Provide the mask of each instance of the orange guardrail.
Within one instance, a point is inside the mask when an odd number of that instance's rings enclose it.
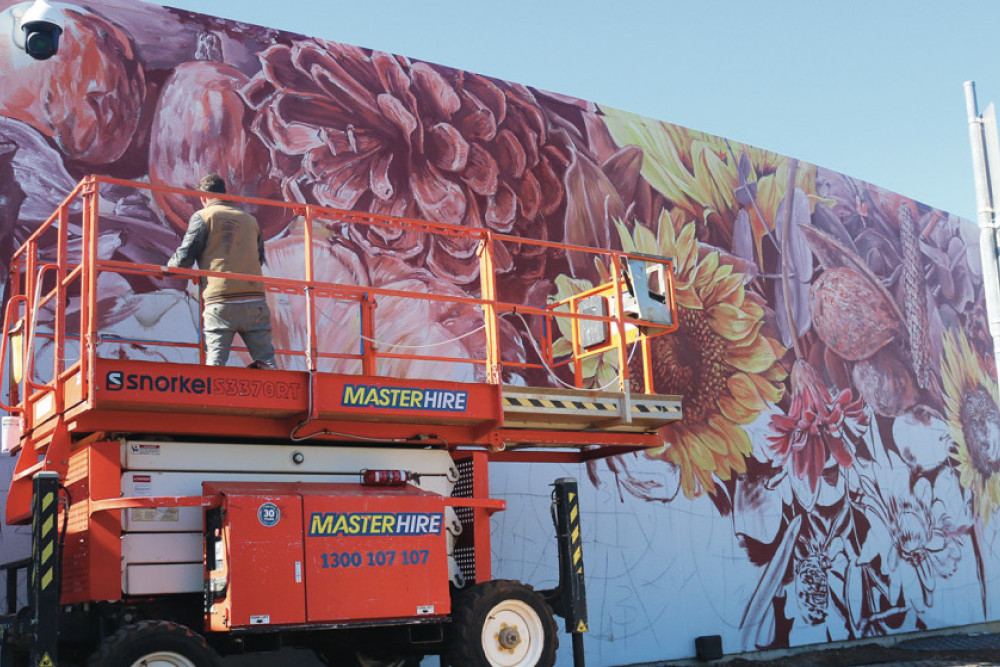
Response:
[[[340,362],[337,373],[348,367],[363,375],[378,375],[386,361],[473,365],[475,377],[491,384],[503,384],[503,368],[516,373],[541,372],[552,386],[652,393],[649,339],[677,329],[670,259],[497,234],[490,230],[228,195],[218,197],[238,204],[285,208],[302,237],[301,257],[294,263],[299,275],[244,276],[264,284],[272,298],[304,303],[305,320],[296,338],[302,345],[276,349],[280,365],[318,373]],[[173,355],[204,363],[204,355],[198,331],[193,338],[180,340],[168,335],[135,339],[116,331],[102,287],[107,282],[166,284],[171,278],[197,282],[219,273],[199,269],[167,269],[162,265],[129,262],[102,256],[99,190],[102,184],[197,198],[205,193],[91,175],[80,182],[59,207],[15,252],[11,262],[11,291],[4,311],[0,374],[9,375],[8,400],[0,406],[22,417],[24,432],[34,429],[34,407],[41,401],[56,401],[54,413],[61,413],[66,381],[77,382],[82,401],[93,400],[94,367],[104,345],[139,346],[146,348],[173,348]],[[333,228],[378,228],[386,234],[411,233],[475,246],[479,262],[479,277],[470,285],[438,292],[387,285],[361,285],[323,282],[317,264],[321,241],[316,233]],[[497,256],[517,246],[534,246],[535,252],[590,255],[611,279],[589,290],[541,305],[498,297]],[[461,336],[482,334],[482,355],[455,356],[383,340],[379,335],[394,328],[393,312],[379,313],[376,305],[395,299],[423,303],[410,312],[425,312],[434,305],[463,306],[480,319]],[[324,349],[318,330],[331,323],[319,321],[329,304],[346,304],[357,312],[356,351]],[[617,376],[610,387],[598,387],[582,372],[587,358],[614,352]],[[642,302],[648,295],[632,283],[648,278],[635,273],[637,262],[646,266],[667,315],[645,320]],[[501,331],[501,317],[526,351],[521,359],[504,359],[502,346],[515,342]],[[644,377],[636,382],[630,381],[630,366],[638,347],[642,362],[634,366]]]

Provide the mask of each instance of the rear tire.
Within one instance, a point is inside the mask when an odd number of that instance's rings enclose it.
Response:
[[[166,621],[145,621],[122,627],[118,632],[103,641],[89,659],[87,667],[220,667],[221,663],[218,655],[207,644],[203,637],[184,626]]]
[[[515,581],[497,580],[475,585],[459,593],[454,600],[451,625],[448,631],[446,653],[449,664],[459,667],[551,667],[554,663],[558,643],[557,628],[551,610],[539,594],[530,587]]]

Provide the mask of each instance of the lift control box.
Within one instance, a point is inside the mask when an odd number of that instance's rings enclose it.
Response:
[[[257,626],[284,626],[304,624],[344,625],[420,617],[437,620],[450,613],[447,532],[445,528],[445,498],[412,486],[376,487],[347,483],[204,482],[204,493],[215,498],[206,512],[206,628],[222,631]]]

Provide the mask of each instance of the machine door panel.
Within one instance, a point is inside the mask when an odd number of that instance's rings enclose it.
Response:
[[[304,494],[305,544],[305,565],[308,588],[306,596],[307,617],[310,623],[397,619],[423,616],[440,617],[450,612],[446,532],[444,528],[444,505],[441,497],[423,493],[410,487],[376,490],[353,485],[343,485],[357,489],[354,493],[316,495]]]
[[[302,569],[303,549],[301,496],[293,493],[272,493],[262,490],[256,493],[225,495],[225,536],[229,575],[230,627],[237,627],[303,623],[305,619],[305,588]]]

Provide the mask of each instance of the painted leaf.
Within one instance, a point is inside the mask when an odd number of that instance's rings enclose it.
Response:
[[[753,234],[750,217],[745,209],[741,209],[737,214],[734,224],[733,241],[733,254],[741,258],[751,262],[754,260],[754,243]]]
[[[564,179],[567,201],[564,223],[564,237],[568,243],[587,247],[610,248],[610,226],[611,220],[624,218],[625,209],[613,184],[600,167],[589,158],[577,151],[573,151],[573,159],[566,172]],[[567,257],[573,276],[589,275],[592,268],[590,257],[575,252]]]
[[[834,212],[830,206],[825,205],[816,206],[811,219],[812,225],[839,241],[849,248],[855,250],[854,242],[850,234],[844,224]]]
[[[737,181],[730,165],[720,158],[710,145],[702,140],[693,141],[691,150],[696,184],[689,192],[690,196],[696,201],[715,211],[730,211],[733,207]]]
[[[813,266],[813,253],[800,230],[801,226],[810,224],[810,208],[807,196],[801,189],[797,188],[779,204],[775,222],[775,233],[782,256],[782,273],[776,291],[777,324],[784,346],[791,346],[794,339],[804,334],[810,327],[809,294],[809,281]]]
[[[776,320],[782,343],[787,347],[792,347],[794,338],[804,335],[812,325],[812,319],[809,294],[810,290],[808,284],[802,283],[795,279],[787,280],[789,299],[785,295],[785,281],[779,279],[775,292],[775,304]],[[794,335],[792,324],[788,321],[791,319],[794,323]]]
[[[687,198],[685,192],[696,185],[695,180],[688,171],[667,133],[661,128],[649,128],[647,119],[622,111],[607,107],[602,107],[605,123],[613,138],[619,146],[637,146],[643,150],[644,156],[641,173],[652,186],[670,200],[678,202],[686,202]]]
[[[796,188],[791,195],[784,197],[779,205],[775,225],[775,232],[787,266],[791,269],[790,274],[800,282],[806,282],[811,275],[813,264],[813,254],[801,230],[801,226],[810,224],[810,207],[807,195],[800,189]]]
[[[757,186],[756,180],[751,180],[753,173],[753,168],[749,156],[744,151],[740,156],[737,169],[738,185],[735,194],[737,201],[744,206],[751,206],[754,202],[756,198]]]

